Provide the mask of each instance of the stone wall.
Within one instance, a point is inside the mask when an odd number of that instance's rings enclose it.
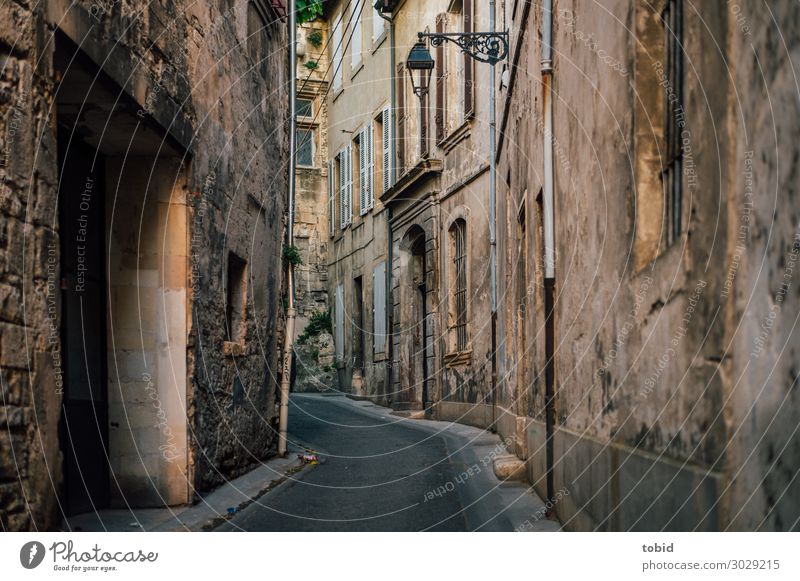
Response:
[[[121,357],[136,351],[110,329],[108,351],[92,355],[108,361],[109,400],[122,390],[121,410],[141,410],[143,421],[160,428],[117,439],[120,455],[109,458],[112,471],[127,451],[154,455],[154,464],[126,462],[133,481],[118,484],[111,498],[135,496],[147,506],[164,490],[175,490],[165,501],[182,502],[242,472],[270,454],[275,439],[278,323],[281,316],[282,271],[278,267],[284,229],[287,145],[286,25],[276,20],[248,40],[248,2],[197,3],[175,2],[139,4],[51,0],[44,3],[10,2],[0,7],[0,129],[3,193],[0,197],[0,367],[2,374],[0,409],[0,512],[3,529],[56,529],[64,515],[57,504],[64,484],[59,426],[63,388],[59,334],[61,311],[58,203],[57,125],[88,128],[83,135],[107,158],[106,176],[122,175],[112,159],[121,157],[126,168],[139,167],[136,177],[151,175],[156,163],[125,158],[126,143],[144,155],[169,156],[179,162],[163,176],[168,205],[161,207],[133,203],[126,212],[107,219],[112,236],[139,222],[149,228],[122,241],[136,251],[137,244],[153,243],[154,278],[137,279],[149,265],[121,257],[121,270],[109,273],[109,280],[129,294],[116,311],[138,319],[142,315],[126,311],[138,302],[153,319],[153,359],[144,358],[144,367],[117,366]],[[243,303],[235,340],[226,330],[225,281],[230,252],[246,261]],[[65,77],[73,90],[84,78],[76,71],[86,71],[106,93],[96,95],[94,86],[82,96],[94,108],[72,118],[74,96],[58,84]],[[141,404],[148,392],[142,377],[157,381],[154,394],[176,394],[156,411]],[[128,193],[107,184],[106,208],[116,199],[132,203],[142,191]],[[72,70],[64,68],[59,61],[78,44],[83,48]],[[270,22],[275,16],[260,2],[261,13]],[[180,449],[179,461],[165,452]],[[99,131],[108,119],[109,132]]]
[[[797,146],[787,137],[796,123],[790,103],[797,93],[788,71],[797,54],[796,13],[768,22],[752,2],[734,6],[720,0],[684,12],[685,112],[682,231],[675,243],[666,244],[661,220],[664,201],[659,177],[663,152],[664,87],[659,3],[648,8],[636,2],[578,3],[555,10],[554,134],[556,270],[554,488],[569,487],[570,496],[555,508],[568,529],[782,529],[797,525],[799,488],[791,478],[799,463],[794,407],[797,354],[791,347],[796,325],[773,314],[797,312],[796,288],[780,290],[791,261],[798,220],[791,197],[796,195]],[[502,145],[500,175],[504,182],[500,209],[501,281],[506,281],[509,300],[499,317],[504,346],[499,399],[516,421],[497,425],[504,435],[516,434],[518,453],[528,459],[530,481],[545,494],[546,452],[544,385],[545,366],[542,273],[543,104],[541,68],[540,15],[535,5],[517,12],[512,28],[513,45],[519,45],[508,92],[501,92]],[[763,353],[757,355],[762,322],[772,321]],[[755,174],[754,206],[744,187]],[[752,33],[746,34],[737,18],[741,8]],[[520,234],[520,207],[525,207],[526,230]],[[749,226],[737,243],[741,225]]]

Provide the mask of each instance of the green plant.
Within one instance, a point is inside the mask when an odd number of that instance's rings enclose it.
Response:
[[[319,63],[316,61],[308,61],[303,65],[310,70],[317,70],[319,67]]]
[[[303,262],[300,251],[297,247],[292,245],[284,244],[283,249],[283,257],[291,264],[295,266],[302,264]]]
[[[323,7],[322,9],[323,0],[296,0],[297,22],[300,24],[311,21],[315,19],[323,14]]]
[[[307,34],[307,39],[310,44],[316,48],[318,48],[322,45],[323,41],[323,33],[319,30],[315,29]]]
[[[330,310],[318,311],[312,314],[302,334],[298,337],[297,342],[301,345],[311,338],[319,335],[324,332],[332,333],[332,320]]]

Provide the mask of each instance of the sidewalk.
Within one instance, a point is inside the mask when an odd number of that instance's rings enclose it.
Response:
[[[305,450],[290,446],[287,458],[275,457],[263,463],[258,467],[206,494],[198,504],[163,508],[135,509],[108,509],[72,516],[64,523],[63,530],[95,532],[178,531],[209,531],[217,527],[229,518],[229,509],[233,509],[235,514],[303,468],[304,464],[297,456]]]

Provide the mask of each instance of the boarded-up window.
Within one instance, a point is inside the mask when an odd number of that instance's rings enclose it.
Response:
[[[386,262],[381,262],[374,268],[373,275],[373,328],[374,350],[374,354],[385,353],[386,343]]]

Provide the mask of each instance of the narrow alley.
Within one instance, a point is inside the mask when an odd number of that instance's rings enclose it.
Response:
[[[518,482],[497,480],[493,471],[493,462],[507,453],[499,437],[478,429],[441,422],[409,419],[387,413],[385,409],[368,402],[357,402],[337,394],[321,395],[293,395],[290,407],[290,441],[310,449],[320,456],[321,463],[308,467],[253,503],[216,530],[225,531],[469,531],[558,530],[558,523],[545,517],[544,504],[528,487]]]

